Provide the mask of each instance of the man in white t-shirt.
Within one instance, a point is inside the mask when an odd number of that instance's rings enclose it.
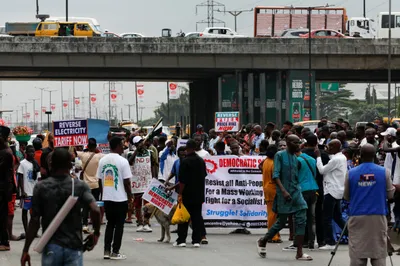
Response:
[[[28,211],[30,211],[32,207],[32,203],[33,189],[37,182],[40,177],[40,168],[39,163],[35,161],[34,157],[35,151],[34,146],[28,145],[25,152],[26,156],[26,159],[23,159],[20,164],[17,171],[18,177],[19,186],[21,191],[21,195],[23,200],[22,219],[23,224],[25,232],[27,232],[28,220]]]
[[[202,158],[207,157],[205,156],[209,156],[209,153],[201,147],[203,140],[202,141],[202,136],[200,135],[196,135],[194,136],[194,140],[196,143],[196,151],[195,151],[198,156]]]
[[[103,157],[99,162],[97,173],[98,178],[102,180],[103,191],[102,194],[102,198],[104,202],[105,212],[107,220],[104,242],[104,259],[112,259],[117,260],[126,259],[126,256],[121,254],[120,250],[124,228],[125,219],[128,208],[128,201],[132,202],[131,182],[130,180],[132,176],[129,164],[127,160],[121,156],[124,150],[124,146],[122,138],[118,137],[112,137],[109,142],[111,153]],[[111,251],[111,243],[113,249]]]

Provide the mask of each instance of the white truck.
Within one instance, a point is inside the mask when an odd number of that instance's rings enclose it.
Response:
[[[365,38],[389,38],[389,12],[382,12],[378,14],[376,21],[372,19],[368,18],[358,17],[350,18],[347,22],[347,28],[349,36],[354,36],[355,33],[359,33],[360,37]],[[391,19],[391,34],[392,38],[400,38],[400,12],[392,12]]]

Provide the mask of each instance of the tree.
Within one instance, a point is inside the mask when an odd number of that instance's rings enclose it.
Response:
[[[323,92],[320,98],[320,104],[321,116],[327,115],[331,119],[343,116],[358,105],[359,100],[350,100],[349,98],[353,96],[353,91],[342,89],[335,93],[329,92]]]
[[[371,104],[371,96],[370,85],[369,83],[365,91],[365,100],[367,104]]]
[[[374,106],[377,102],[377,95],[375,87],[373,87],[372,96],[372,103]]]
[[[178,90],[180,91],[180,97],[177,99],[169,99],[169,113],[170,117],[168,117],[168,103],[162,103],[154,112],[156,118],[163,117],[163,124],[168,125],[172,125],[181,120],[181,116],[188,116],[190,113],[190,108],[189,91],[186,87],[178,86]]]

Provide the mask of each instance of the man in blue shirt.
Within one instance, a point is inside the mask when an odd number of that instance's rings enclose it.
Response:
[[[174,163],[169,176],[165,183],[168,184],[169,180],[175,177],[175,184],[169,187],[167,187],[167,190],[176,190],[176,192],[180,192],[178,191],[179,183],[179,173],[180,163],[183,158],[185,158],[186,151],[186,147],[184,146],[182,146],[178,148],[178,155],[179,159],[177,159]]]

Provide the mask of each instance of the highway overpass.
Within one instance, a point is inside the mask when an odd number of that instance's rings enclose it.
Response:
[[[50,38],[16,37],[14,38],[0,38],[0,79],[112,80],[184,80],[191,81],[217,77],[238,71],[293,70],[308,70],[308,39],[251,38],[219,39],[151,38],[130,39],[104,38],[80,38],[58,37]],[[388,53],[387,39],[312,39],[312,69],[316,71],[317,80],[365,82],[385,82],[387,77]],[[392,55],[393,81],[400,81],[400,39],[393,39]]]

